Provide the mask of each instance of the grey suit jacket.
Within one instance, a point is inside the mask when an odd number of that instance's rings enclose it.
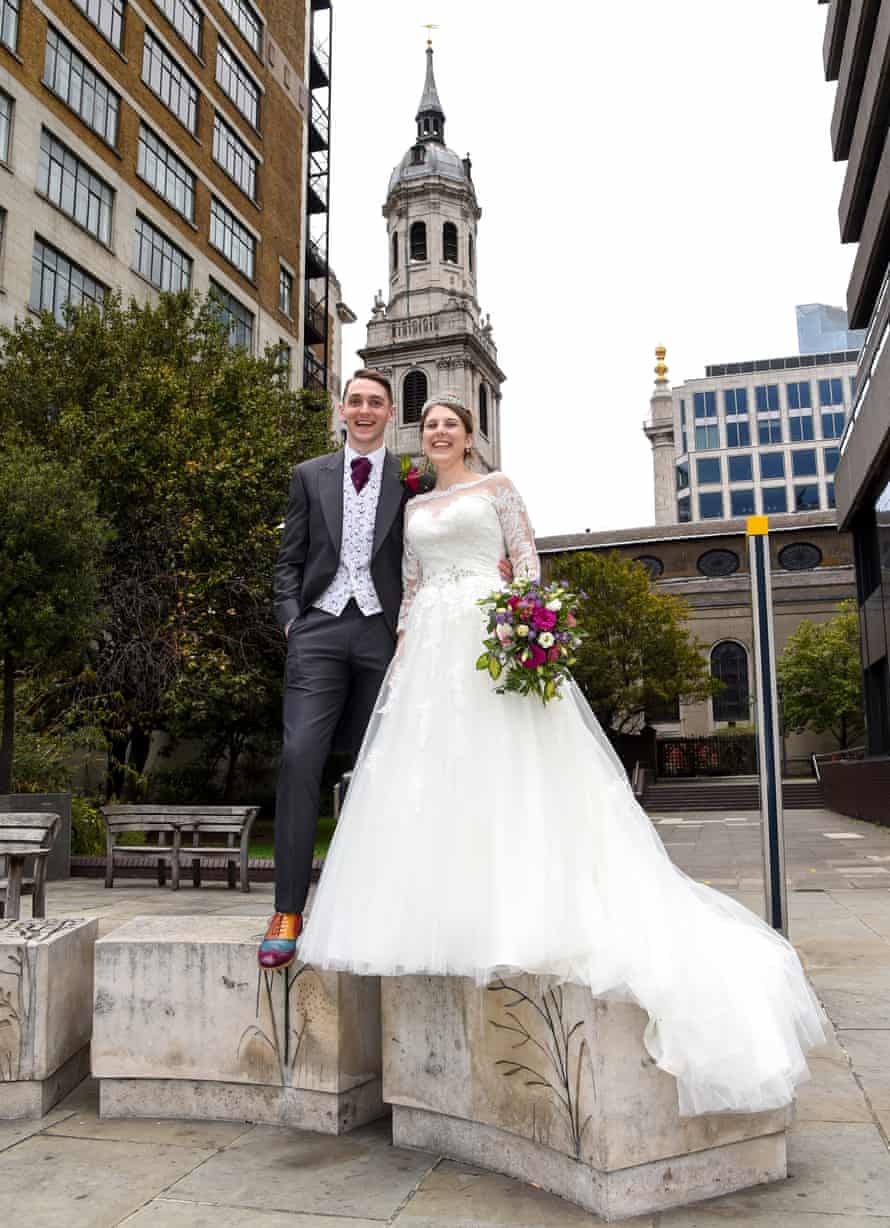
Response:
[[[342,533],[343,475],[345,452],[341,450],[298,464],[293,471],[282,541],[274,573],[275,616],[282,626],[300,617],[325,590],[333,579],[339,564]],[[371,574],[387,624],[395,637],[402,591],[401,584],[403,533],[403,513],[407,492],[401,480],[399,461],[387,450],[385,457],[375,523],[371,567]]]

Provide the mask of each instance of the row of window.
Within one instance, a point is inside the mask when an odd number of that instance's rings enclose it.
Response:
[[[427,224],[423,221],[414,221],[409,228],[409,254],[411,262],[424,262],[429,260],[427,234]],[[442,227],[442,262],[459,264],[459,238],[457,225],[446,220]],[[397,273],[400,261],[399,250],[399,234],[396,230],[392,235],[391,242],[392,262],[392,274]],[[468,234],[467,254],[469,272],[474,272],[474,242],[472,234]]]
[[[727,548],[712,548],[703,552],[696,561],[696,569],[700,574],[709,578],[724,578],[739,572],[741,561],[737,552]],[[820,548],[809,542],[797,541],[782,547],[778,552],[777,561],[780,568],[787,571],[811,570],[820,565],[823,556]],[[662,559],[652,553],[636,556],[635,561],[641,563],[646,569],[652,582],[663,577],[665,569]]]
[[[763,452],[757,454],[761,480],[783,479],[786,474],[786,454],[782,452]],[[791,475],[797,477],[818,475],[818,454],[816,449],[799,449],[791,452]],[[741,454],[727,457],[726,475],[730,483],[753,481],[753,454]],[[720,458],[695,458],[695,472],[698,485],[722,484],[723,480],[723,466]],[[836,471],[839,460],[840,450],[836,447],[822,449],[824,472],[829,476]],[[690,465],[682,461],[676,465],[677,490],[682,490],[690,486]]]
[[[813,405],[810,381],[794,381],[785,384],[787,410],[811,409]],[[819,407],[830,407],[844,404],[843,383],[839,376],[817,380]],[[755,385],[754,392],[755,409],[758,414],[780,411],[779,384]],[[749,410],[748,387],[723,389],[724,412],[727,417],[748,415]],[[693,393],[693,412],[696,420],[716,418],[718,413],[717,390],[710,390]],[[686,401],[681,397],[680,404],[681,424],[686,424]],[[851,396],[854,391],[854,380],[851,378]]]
[[[730,449],[751,447],[752,443],[767,444],[786,442],[783,420],[779,416],[767,418],[757,418],[756,433],[752,435],[751,426],[748,420],[727,420],[724,425],[725,447]],[[816,439],[813,413],[795,413],[788,418],[787,441],[792,442],[810,441]],[[693,437],[694,448],[697,452],[719,450],[721,446],[720,426],[717,422],[695,425]],[[821,412],[820,417],[821,434],[817,438],[828,439],[839,439],[843,433],[846,421],[845,410]],[[681,450],[684,454],[688,450],[688,435],[684,429],[681,433]]]
[[[423,406],[429,396],[429,383],[424,371],[416,369],[409,372],[405,378],[402,391],[401,406],[402,425],[414,425],[419,423]],[[481,381],[478,394],[478,419],[480,435],[490,439],[489,389],[485,383]]]
[[[700,491],[697,496],[698,520],[721,519],[727,517],[745,517],[759,513],[768,515],[785,513],[789,511],[803,512],[835,507],[834,481],[825,482],[824,501],[820,496],[820,484],[816,481],[805,484],[794,484],[792,491],[792,505],[789,509],[789,494],[785,485],[763,487],[757,492],[754,487],[733,489],[726,494],[722,491]],[[690,494],[677,499],[678,522],[687,523],[692,521],[693,502]]]

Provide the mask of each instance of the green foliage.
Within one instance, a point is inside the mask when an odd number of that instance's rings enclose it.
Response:
[[[613,553],[597,554],[578,551],[553,558],[549,573],[574,590],[588,593],[579,613],[588,636],[578,649],[573,675],[604,728],[620,733],[634,727],[654,700],[666,703],[679,699],[688,703],[704,699],[717,692],[720,684],[711,678],[701,647],[685,626],[687,611],[684,603],[675,597],[654,592],[644,566]]]
[[[284,644],[271,610],[271,582],[290,471],[295,463],[329,448],[329,400],[316,392],[292,393],[282,386],[274,350],[258,360],[229,345],[214,302],[185,294],[161,296],[156,304],[123,306],[118,299],[70,313],[66,329],[46,316],[0,331],[0,436],[12,431],[42,446],[81,477],[115,534],[107,546],[106,619],[89,672],[80,674],[70,696],[100,722],[110,755],[108,792],[123,796],[140,786],[152,729],[167,728],[182,736],[214,736],[236,759],[248,745],[255,729],[270,729],[276,718]]]
[[[82,796],[76,795],[72,797],[72,854],[77,855],[98,856],[106,852],[105,826],[97,807]]]
[[[844,602],[837,616],[823,623],[803,620],[789,639],[777,665],[777,670],[785,727],[789,732],[801,732],[808,729],[818,733],[830,731],[843,749],[862,736],[864,729],[862,702],[862,670],[859,648],[858,616],[853,601]]]

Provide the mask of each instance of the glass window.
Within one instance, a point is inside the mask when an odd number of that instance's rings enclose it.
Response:
[[[17,48],[20,6],[20,0],[0,0],[0,41],[15,52]]]
[[[728,458],[729,482],[752,481],[752,459],[751,455],[743,455],[741,456],[732,456]]]
[[[728,416],[735,415],[743,415],[748,413],[747,388],[743,388],[730,389],[724,390],[724,401],[725,411]]]
[[[835,494],[835,485],[833,481],[826,482],[826,503],[827,507],[832,509],[836,507]]]
[[[488,390],[486,384],[482,382],[479,389],[479,428],[482,435],[487,438],[489,437],[489,411]]]
[[[699,484],[708,484],[719,483],[721,480],[720,461],[716,458],[709,458],[705,459],[698,459],[696,463],[697,479]]]
[[[761,419],[758,420],[758,441],[762,444],[766,444],[782,442],[782,428],[780,418]]]
[[[76,5],[112,45],[119,49],[122,45],[124,0],[73,0]],[[0,0],[4,4],[8,0]]]
[[[767,385],[759,385],[755,387],[755,401],[757,412],[777,411],[779,407],[778,385],[774,384]]]
[[[760,473],[761,479],[766,479],[783,478],[785,475],[785,462],[784,453],[780,452],[760,453]]]
[[[9,162],[13,107],[13,99],[0,90],[0,162]]]
[[[258,160],[248,147],[235,132],[217,113],[214,118],[213,149],[213,157],[226,173],[251,200],[256,200],[256,184]]]
[[[843,404],[843,399],[842,380],[839,378],[833,378],[819,380],[819,397],[821,406],[830,406]]]
[[[47,35],[43,83],[59,97],[96,133],[111,146],[116,146],[120,98],[65,39],[49,26]]]
[[[762,487],[762,500],[763,514],[772,514],[785,513],[787,509],[787,494],[785,486]]]
[[[723,518],[723,494],[719,491],[713,492],[704,492],[699,494],[699,511],[701,519],[719,518]]]
[[[789,419],[789,437],[792,442],[798,442],[814,439],[814,430],[812,414],[792,414]]]
[[[285,387],[289,387],[290,383],[290,374],[292,362],[292,350],[290,345],[283,339],[279,339],[275,357],[278,370],[277,374],[279,382]]]
[[[678,463],[676,466],[676,486],[678,490],[689,488],[689,467],[688,463]]]
[[[677,500],[678,523],[689,523],[691,520],[691,513],[690,496],[685,496]]]
[[[443,261],[457,263],[458,261],[458,233],[456,225],[450,221],[443,224]]]
[[[695,448],[700,451],[707,450],[711,450],[719,448],[719,435],[718,426],[716,425],[698,426],[695,429]]]
[[[228,329],[228,341],[231,346],[253,352],[254,315],[238,300],[217,283],[211,280],[210,289],[219,309],[219,317]]]
[[[731,448],[742,447],[749,447],[751,443],[750,426],[747,421],[727,421],[726,426],[726,439],[727,447]]]
[[[794,489],[795,497],[795,511],[811,511],[819,509],[819,489],[816,483],[804,485],[795,485]]]
[[[107,291],[106,287],[64,256],[58,250],[35,237],[32,259],[32,278],[29,304],[34,311],[50,311],[60,323],[64,323],[64,308],[66,304],[77,306],[85,303],[101,304]]]
[[[146,84],[191,133],[195,133],[197,128],[198,91],[195,85],[150,30],[146,28],[144,39],[142,77]]]
[[[714,721],[747,721],[750,715],[747,655],[743,646],[733,641],[725,641],[713,647],[710,660],[712,677],[723,683],[723,688],[712,698]]]
[[[836,471],[839,461],[840,451],[838,447],[826,447],[823,452],[824,462],[824,466],[826,474],[832,474]]]
[[[680,398],[680,419],[681,425],[686,425],[686,406],[685,399]]]
[[[200,8],[191,0],[155,0],[156,5],[165,15],[178,33],[193,52],[198,56],[201,52],[202,14]]]
[[[392,272],[396,273],[399,266],[399,239],[397,231],[392,233]]]
[[[293,275],[282,266],[280,266],[279,287],[279,308],[282,313],[290,317],[292,312]]]
[[[167,145],[152,133],[143,123],[140,127],[137,172],[151,187],[179,213],[191,222],[194,218],[195,176]]]
[[[222,6],[257,55],[262,56],[262,21],[256,10],[245,0],[220,0]]]
[[[404,425],[419,423],[422,407],[428,396],[428,381],[425,373],[420,370],[412,370],[407,374],[403,387],[402,413]]]
[[[239,270],[252,280],[254,276],[255,266],[256,240],[253,234],[215,197],[211,200],[210,243],[218,250]]]
[[[257,83],[240,61],[221,39],[218,44],[216,68],[216,81],[242,114],[254,128],[259,129],[260,90]]]
[[[804,449],[792,451],[792,472],[793,476],[815,476],[817,472],[816,453],[814,449]]]
[[[37,191],[101,242],[110,246],[112,212],[114,191],[82,161],[44,128],[41,133],[40,159],[38,171]]]
[[[717,412],[716,405],[716,393],[712,391],[694,393],[693,399],[694,405],[694,415],[696,419],[716,417]]]
[[[192,260],[144,217],[137,215],[135,226],[134,270],[161,291],[176,292],[191,289]]]
[[[735,517],[754,515],[755,509],[753,488],[731,490],[730,495],[731,515]]]
[[[417,221],[411,224],[409,235],[410,243],[410,259],[416,261],[427,261],[427,243],[426,224],[421,221]]]
[[[802,409],[811,408],[811,389],[809,381],[787,383],[787,393],[789,409]]]
[[[845,413],[842,411],[830,411],[821,413],[823,438],[840,438],[843,434],[845,422]]]

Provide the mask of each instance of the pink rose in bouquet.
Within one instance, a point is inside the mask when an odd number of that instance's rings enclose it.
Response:
[[[532,618],[534,628],[539,631],[551,631],[556,625],[558,620],[556,612],[548,609],[539,607],[535,609]]]

